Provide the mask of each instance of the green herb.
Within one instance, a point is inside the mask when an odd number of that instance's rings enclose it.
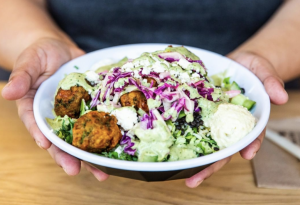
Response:
[[[78,70],[79,68],[79,67],[75,65],[74,68]]]
[[[184,111],[180,111],[179,116],[178,114],[178,119],[182,118],[182,117],[186,116],[185,112]]]
[[[68,122],[70,123],[66,124],[65,119],[63,119],[62,126],[60,130],[56,132],[57,136],[66,141],[67,143],[72,144],[73,138],[73,132],[74,122],[69,118],[68,117]]]
[[[97,154],[97,155],[104,156],[109,158],[122,160],[133,161],[137,161],[137,157],[136,156],[132,156],[128,154],[123,152],[119,154],[117,153],[119,152],[111,151],[109,152],[102,152],[101,154]]]
[[[86,109],[86,104],[84,99],[82,99],[80,109],[80,116],[81,116],[85,113]]]

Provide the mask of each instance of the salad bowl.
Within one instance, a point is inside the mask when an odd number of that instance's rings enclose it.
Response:
[[[215,53],[194,47],[184,46],[189,50],[201,58],[205,65],[209,76],[226,71],[226,75],[228,76],[246,90],[245,95],[257,103],[251,111],[252,115],[256,118],[256,125],[252,131],[239,141],[232,145],[217,152],[196,158],[186,160],[167,162],[146,162],[126,161],[108,158],[84,151],[69,144],[55,135],[46,121],[46,118],[53,118],[53,99],[58,85],[65,75],[75,72],[82,73],[94,67],[99,67],[106,61],[116,62],[126,56],[130,59],[134,59],[144,52],[153,52],[157,50],[162,50],[170,44],[133,44],[119,46],[103,49],[89,53],[73,60],[63,65],[57,72],[44,82],[40,86],[34,99],[34,115],[39,128],[45,136],[55,145],[62,150],[69,154],[98,168],[107,174],[145,181],[161,181],[188,178],[215,162],[230,156],[240,151],[256,139],[266,126],[270,112],[270,101],[263,85],[257,77],[247,69],[241,65],[225,57]]]

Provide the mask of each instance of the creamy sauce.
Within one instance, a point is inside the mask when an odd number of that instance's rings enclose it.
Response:
[[[211,118],[209,125],[211,129],[211,136],[217,143],[220,148],[221,149],[225,148],[235,143],[244,137],[254,128],[255,124],[255,119],[251,113],[245,108],[241,106],[227,103],[228,104],[220,104],[217,110]]]
[[[55,97],[57,93],[59,88],[63,89],[64,90],[71,90],[69,89],[73,86],[81,86],[89,93],[91,93],[95,91],[96,89],[96,87],[93,87],[89,85],[86,81],[86,75],[83,73],[72,73],[68,75],[64,78],[64,79],[60,81],[59,85],[55,93]]]
[[[203,122],[206,127],[209,127],[209,123],[212,116],[217,110],[218,105],[215,103],[204,98],[200,98],[199,100],[198,98],[198,106],[201,107],[201,114]]]
[[[139,141],[133,141],[135,144],[133,148],[137,149],[138,155],[138,160],[141,161],[149,161],[149,159],[154,159],[158,161],[162,161],[167,156],[170,151],[170,147],[173,143],[174,142],[174,138],[165,122],[160,115],[157,110],[154,110],[153,112],[157,119],[153,121],[154,128],[152,129],[144,129],[142,128],[140,123],[136,124],[136,125],[131,132],[133,132],[139,139]]]

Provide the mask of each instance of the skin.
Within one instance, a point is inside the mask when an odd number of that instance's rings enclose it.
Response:
[[[100,181],[106,180],[109,176],[90,165],[86,164],[62,151],[50,143],[43,135],[38,128],[33,116],[32,107],[33,100],[36,90],[40,84],[55,72],[61,65],[70,60],[84,54],[65,33],[61,31],[46,11],[44,0],[16,0],[12,1],[0,0],[0,65],[12,70],[12,72],[9,82],[2,91],[2,96],[8,100],[16,100],[20,117],[38,145],[42,148],[47,150],[58,165],[62,167],[68,175],[78,175],[81,166],[86,168],[89,171]],[[228,57],[243,65],[255,74],[263,83],[272,103],[279,105],[286,103],[288,99],[288,95],[284,89],[283,82],[293,79],[300,74],[300,58],[298,58],[300,51],[300,15],[299,11],[300,7],[300,1],[296,0],[286,0],[285,2],[269,22],[258,31],[254,36],[228,55]],[[186,185],[191,188],[196,187],[230,161],[230,157],[217,162],[190,178],[186,179]],[[248,160],[252,159],[259,149],[264,137],[265,131],[258,138],[240,152],[241,156]]]

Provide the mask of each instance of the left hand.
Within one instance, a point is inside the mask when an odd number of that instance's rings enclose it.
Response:
[[[288,95],[284,88],[284,82],[280,78],[274,68],[272,64],[266,59],[254,53],[248,52],[240,52],[238,53],[233,53],[226,56],[234,60],[247,68],[259,78],[264,85],[265,89],[269,96],[272,103],[278,105],[285,104],[288,100]],[[219,170],[226,164],[230,161],[231,156],[216,162],[210,166],[206,168],[190,178],[186,179],[186,185],[191,188],[195,188],[199,185],[206,179]],[[259,150],[265,135],[265,128],[262,133],[250,144],[242,150],[240,151],[240,155],[245,159],[250,160],[254,157]]]

